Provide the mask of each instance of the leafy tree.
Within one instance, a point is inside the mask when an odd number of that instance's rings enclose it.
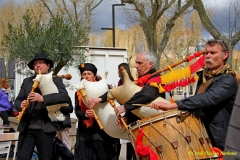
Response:
[[[73,24],[69,22],[69,19],[60,14],[52,17],[45,23],[41,21],[41,17],[32,16],[31,11],[27,10],[23,17],[23,23],[15,27],[11,24],[8,24],[8,33],[4,35],[1,45],[10,53],[10,57],[14,59],[17,65],[18,71],[21,74],[28,74],[30,70],[26,69],[26,64],[32,59],[35,54],[43,52],[47,54],[55,63],[54,74],[58,73],[64,65],[76,65],[80,63],[79,61],[84,61],[83,52],[77,50],[73,48],[74,46],[85,45],[88,41],[87,35],[88,29],[87,27],[82,27],[80,21]]]

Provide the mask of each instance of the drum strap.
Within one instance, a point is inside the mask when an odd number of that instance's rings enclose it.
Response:
[[[203,93],[210,84],[212,82],[213,78],[210,79],[206,81],[207,82],[202,83],[198,90],[197,94]]]

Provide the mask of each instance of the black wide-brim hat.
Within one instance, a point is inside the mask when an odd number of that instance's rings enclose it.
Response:
[[[90,63],[84,63],[80,65],[79,64],[79,69],[81,73],[81,76],[83,72],[87,70],[87,71],[91,71],[95,76],[97,72],[97,69],[95,65]]]
[[[54,63],[51,59],[47,58],[47,56],[45,54],[41,53],[37,54],[35,54],[34,58],[27,64],[30,69],[33,70],[34,70],[34,69],[33,65],[34,61],[38,60],[42,60],[46,61],[47,64],[50,64],[50,68],[49,69],[53,67],[54,65]]]

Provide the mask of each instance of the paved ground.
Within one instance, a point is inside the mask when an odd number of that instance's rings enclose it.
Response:
[[[121,146],[121,150],[119,160],[125,160],[126,158],[126,144],[122,144]]]
[[[121,149],[119,160],[125,160],[126,158],[126,144],[122,144]],[[0,124],[2,124],[2,120],[0,117]],[[0,160],[5,160],[5,158],[0,158]],[[9,160],[12,160],[12,157],[9,157]]]
[[[126,144],[122,144],[121,149],[119,160],[126,160]],[[0,160],[4,160],[7,158],[0,158]],[[9,157],[9,160],[12,160],[12,157]],[[16,159],[15,158],[15,160],[16,160]]]

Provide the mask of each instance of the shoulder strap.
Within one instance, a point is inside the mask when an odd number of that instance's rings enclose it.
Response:
[[[213,78],[210,79],[204,83],[200,84],[202,85],[200,86],[198,91],[197,94],[203,93],[210,84],[212,82]]]

